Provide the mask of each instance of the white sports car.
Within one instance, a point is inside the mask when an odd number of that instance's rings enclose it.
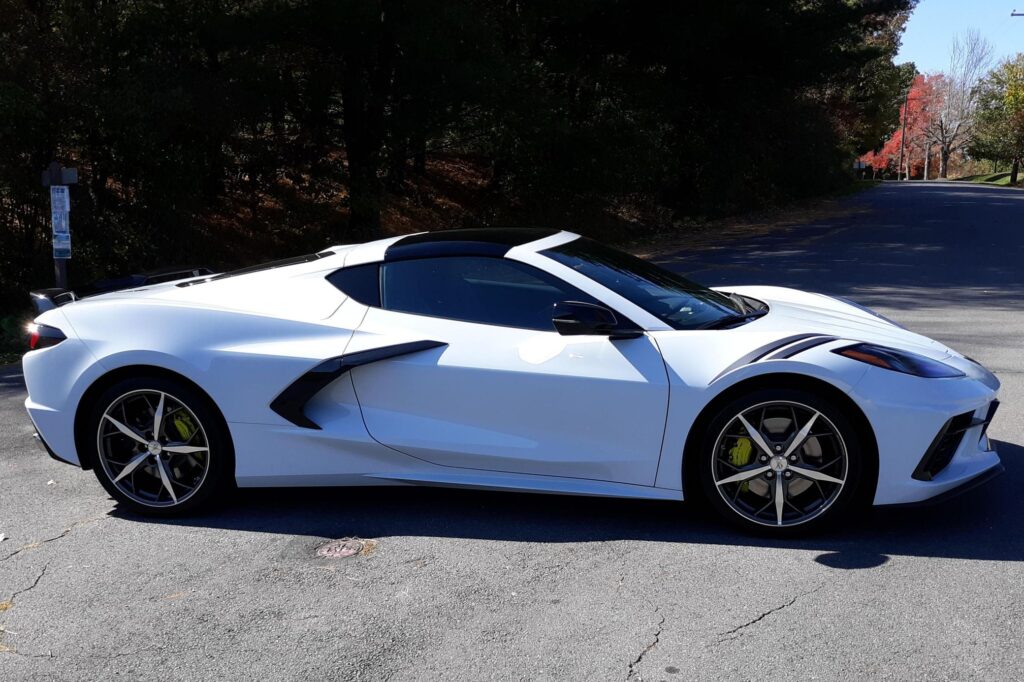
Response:
[[[995,412],[998,380],[980,364],[849,301],[775,286],[706,288],[664,269],[565,231],[487,229],[426,233],[346,246],[252,268],[96,296],[58,305],[38,316],[24,363],[28,413],[51,456],[93,471],[110,494],[133,511],[161,514],[191,512],[231,486],[431,485],[673,500],[703,497],[723,516],[749,529],[781,534],[824,524],[855,505],[916,503],[974,485],[1002,470],[985,431]]]

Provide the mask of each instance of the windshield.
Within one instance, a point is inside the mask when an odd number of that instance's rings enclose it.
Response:
[[[543,254],[605,286],[676,329],[694,329],[714,326],[718,322],[744,314],[743,305],[724,294],[714,291],[658,266],[636,257],[604,246],[587,238],[581,238],[544,251]]]

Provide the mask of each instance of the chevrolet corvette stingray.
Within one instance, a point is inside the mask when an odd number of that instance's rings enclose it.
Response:
[[[190,513],[220,497],[228,487],[428,485],[670,500],[701,498],[727,519],[747,529],[783,535],[830,523],[858,505],[906,504],[941,497],[988,479],[1003,468],[985,432],[996,410],[999,381],[978,363],[848,300],[768,285],[706,288],[675,273],[569,232],[528,229],[476,229],[426,233],[330,248],[314,254],[235,271],[86,297],[57,306],[36,317],[23,367],[29,395],[25,404],[42,444],[54,458],[92,470],[112,497],[132,511],[154,514]]]

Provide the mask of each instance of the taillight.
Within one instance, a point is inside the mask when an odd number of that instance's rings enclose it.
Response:
[[[31,323],[26,327],[29,334],[29,350],[35,350],[54,346],[67,338],[60,329],[47,325]]]

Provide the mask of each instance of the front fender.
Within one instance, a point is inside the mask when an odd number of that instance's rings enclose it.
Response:
[[[814,347],[788,359],[760,359],[724,372],[720,365],[708,366],[697,361],[701,357],[698,347],[686,336],[669,333],[663,338],[655,334],[656,340],[663,353],[668,371],[670,388],[668,415],[656,485],[663,488],[682,489],[684,449],[691,431],[705,410],[723,393],[744,382],[773,375],[796,375],[823,382],[845,394],[853,396],[854,389],[869,369],[828,351],[831,347],[840,346],[843,342],[832,342]]]

